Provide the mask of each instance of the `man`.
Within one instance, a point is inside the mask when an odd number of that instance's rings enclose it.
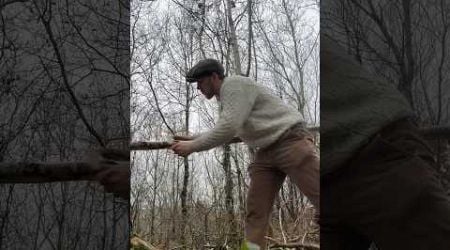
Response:
[[[322,250],[367,250],[373,240],[380,250],[414,249],[419,250],[431,249],[436,250],[450,249],[450,202],[435,174],[433,154],[419,134],[410,105],[393,84],[376,78],[354,60],[340,47],[326,35],[321,36],[321,186],[322,208],[320,221]]]
[[[250,185],[247,197],[246,240],[251,249],[266,249],[265,237],[273,202],[286,176],[289,176],[292,180],[318,210],[319,206],[319,159],[311,134],[307,132],[300,113],[284,104],[280,99],[270,94],[268,90],[255,84],[250,78],[239,76],[224,77],[224,70],[222,65],[214,59],[203,59],[187,72],[186,78],[187,82],[197,82],[197,87],[208,100],[216,96],[220,103],[220,117],[214,129],[196,136],[190,141],[177,141],[170,147],[179,156],[187,156],[192,153],[207,150],[228,143],[236,136],[251,147],[258,149],[254,161],[249,165]]]

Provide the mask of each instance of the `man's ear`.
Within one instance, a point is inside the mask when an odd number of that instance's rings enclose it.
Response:
[[[214,81],[219,80],[219,77],[217,73],[215,72],[213,72],[212,75]]]

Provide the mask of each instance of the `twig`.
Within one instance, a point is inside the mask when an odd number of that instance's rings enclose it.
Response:
[[[283,242],[286,243],[286,236],[284,230],[282,221],[283,221],[281,217],[282,215],[282,211],[280,206],[278,213],[279,219],[279,225],[281,233],[283,238]]]

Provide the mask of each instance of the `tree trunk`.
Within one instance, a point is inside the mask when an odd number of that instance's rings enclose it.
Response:
[[[234,20],[233,19],[231,10],[232,6],[231,0],[227,0],[227,6],[226,10],[227,12],[227,17],[230,29],[230,34],[229,40],[230,38],[231,48],[233,53],[234,65],[235,74],[239,75],[243,72],[242,71],[240,60],[239,46],[238,45],[237,37]]]
[[[225,174],[225,204],[227,217],[228,227],[228,231],[230,242],[228,245],[232,247],[233,249],[238,248],[238,242],[236,228],[236,221],[234,211],[233,185],[233,175],[231,169],[231,163],[230,158],[231,150],[230,145],[226,145],[222,148],[224,148],[223,162],[223,166]]]

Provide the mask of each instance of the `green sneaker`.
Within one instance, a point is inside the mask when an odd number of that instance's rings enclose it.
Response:
[[[240,250],[260,250],[260,247],[257,245],[253,243],[246,241],[245,240],[241,246]]]

